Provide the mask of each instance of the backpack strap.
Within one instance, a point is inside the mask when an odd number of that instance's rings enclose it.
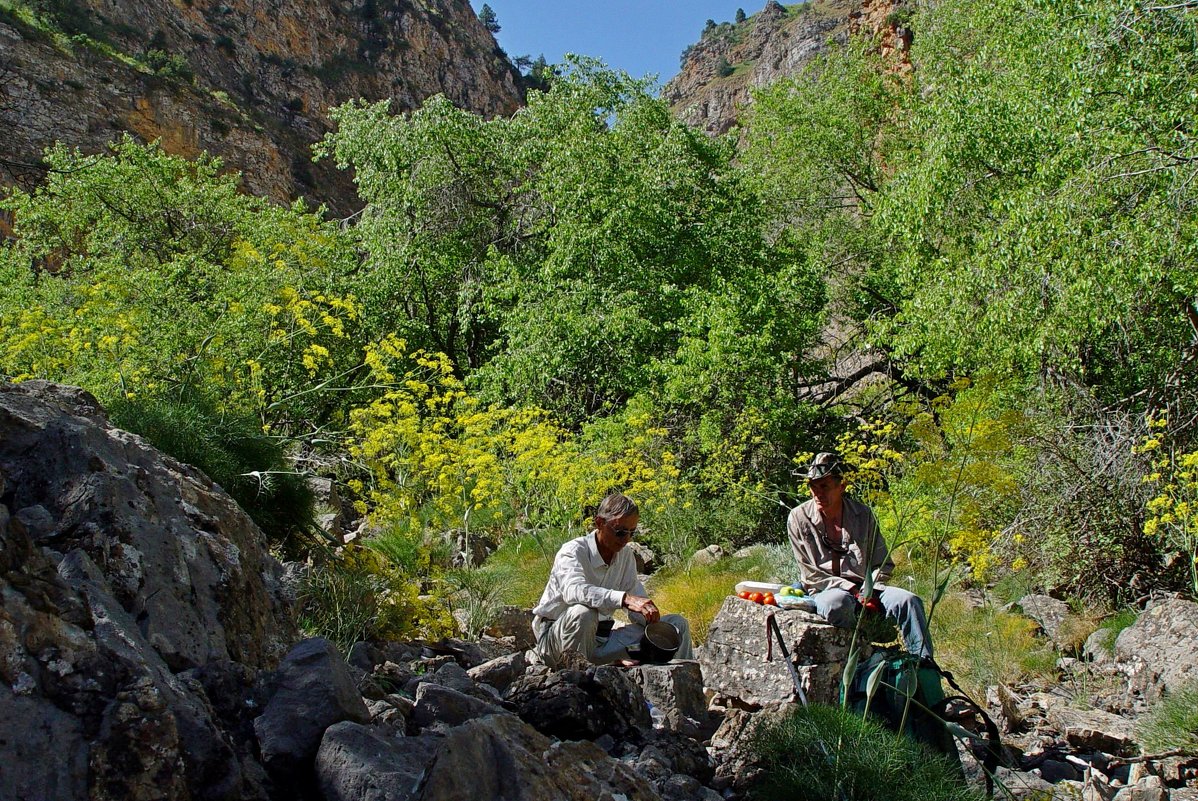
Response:
[[[958,694],[946,697],[933,706],[933,710],[941,720],[945,720],[948,706],[955,701],[962,701],[972,708],[975,714],[982,719],[986,732],[986,747],[981,759],[983,767],[988,798],[993,798],[994,774],[1001,761],[1001,740],[998,727],[982,706],[969,697],[956,682],[951,672],[942,669],[933,661],[929,660],[930,664],[948,683]]]

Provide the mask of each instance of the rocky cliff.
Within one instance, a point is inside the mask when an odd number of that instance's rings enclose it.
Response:
[[[910,44],[910,33],[901,25],[903,0],[816,0],[788,6],[769,0],[763,10],[739,23],[725,23],[706,29],[702,39],[685,51],[680,73],[667,84],[663,93],[677,115],[687,123],[712,133],[724,133],[736,123],[743,108],[751,101],[751,90],[799,72],[816,56],[825,50],[830,42],[846,41],[851,34],[861,31],[876,34],[882,55],[902,54]]]
[[[518,76],[465,0],[172,0],[44,0],[0,5],[0,168],[0,183],[36,182],[41,150],[57,140],[93,152],[126,131],[144,140],[160,139],[169,152],[190,156],[207,149],[244,173],[246,191],[284,201],[300,196],[329,204],[335,213],[349,213],[357,207],[351,179],[328,163],[312,164],[310,146],[329,129],[328,108],[354,98],[391,99],[393,111],[410,110],[435,93],[443,93],[458,105],[489,116],[512,113],[521,103]]]

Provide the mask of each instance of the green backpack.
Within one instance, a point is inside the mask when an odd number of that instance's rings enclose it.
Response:
[[[851,684],[841,688],[841,702],[859,713],[875,715],[886,726],[897,733],[902,725],[903,734],[944,754],[959,765],[959,757],[954,739],[938,715],[942,710],[945,699],[940,672],[934,667],[921,663],[919,659],[903,651],[878,649],[858,666]],[[870,679],[880,667],[880,679],[871,700],[868,690]]]

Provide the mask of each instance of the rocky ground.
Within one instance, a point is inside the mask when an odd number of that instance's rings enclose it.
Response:
[[[747,795],[759,770],[743,747],[750,729],[793,704],[790,670],[764,647],[767,608],[728,598],[697,661],[626,669],[577,664],[555,671],[527,664],[528,612],[511,608],[483,640],[358,644],[344,656],[322,638],[297,641],[281,567],[265,551],[261,534],[220,488],[203,475],[156,452],[141,439],[110,427],[93,398],[78,390],[32,382],[0,386],[0,719],[0,799],[460,799],[735,799]],[[1061,662],[1066,687],[993,687],[986,700],[1007,744],[999,779],[1017,797],[1107,799],[1198,799],[1198,758],[1141,755],[1134,722],[1151,701],[1193,679],[1198,658],[1198,603],[1161,597],[1118,638],[1112,655],[1091,642],[1084,658]],[[830,702],[848,645],[845,634],[802,612],[781,612],[777,618],[808,697]],[[1051,599],[1031,597],[1022,604],[1050,637],[1059,611]],[[978,763],[962,748],[976,781]]]

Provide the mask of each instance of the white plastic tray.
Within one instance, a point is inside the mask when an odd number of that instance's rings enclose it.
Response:
[[[741,581],[735,585],[735,593],[739,594],[741,592],[759,592],[763,593],[768,592],[776,594],[784,585],[773,583],[746,581]]]

